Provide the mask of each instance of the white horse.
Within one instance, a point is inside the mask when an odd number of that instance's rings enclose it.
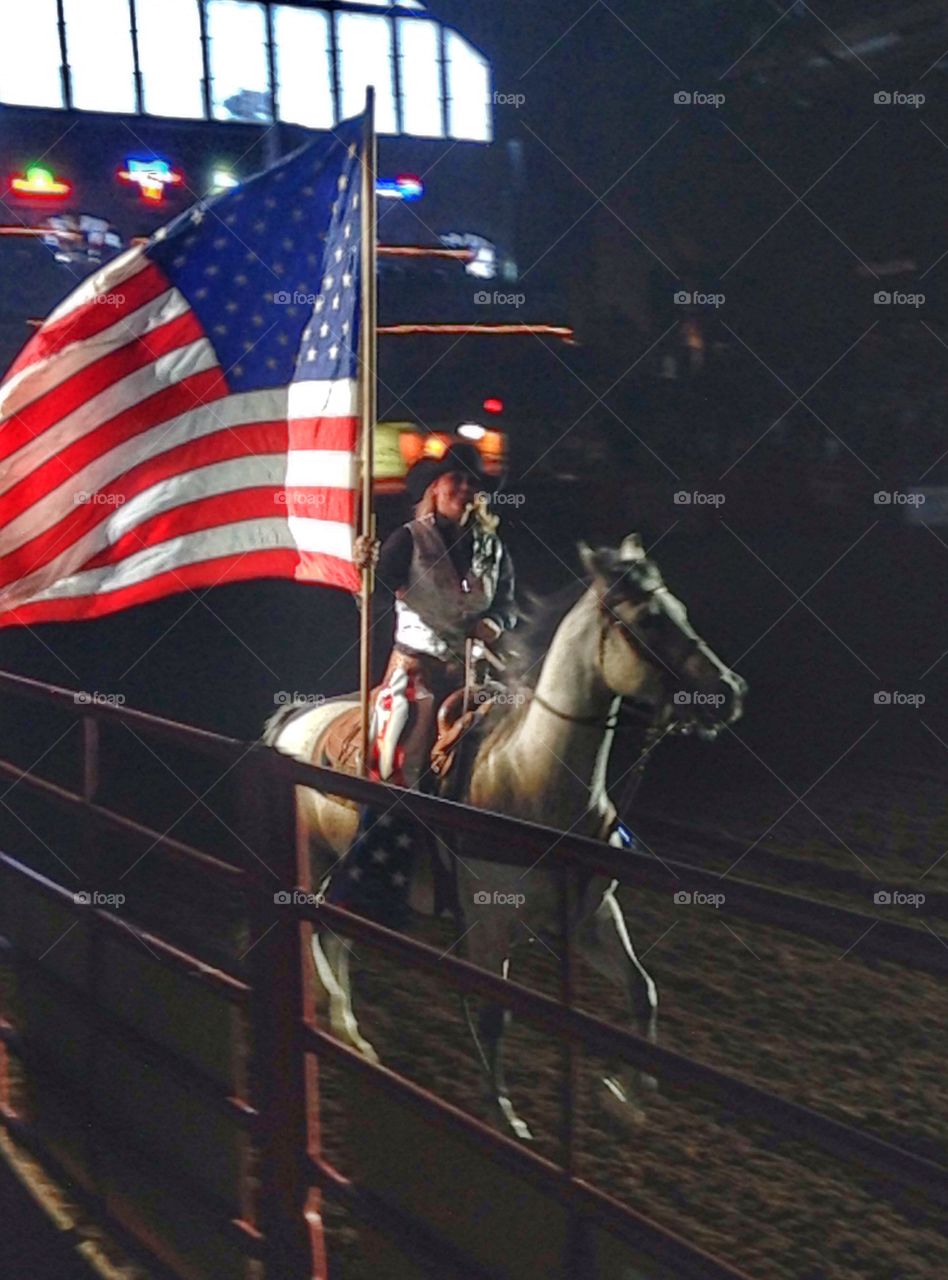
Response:
[[[474,806],[616,843],[617,814],[605,784],[620,702],[627,698],[650,707],[652,722],[668,731],[693,728],[707,738],[740,716],[746,686],[692,630],[683,604],[669,591],[636,535],[630,535],[618,550],[580,548],[589,584],[545,626],[542,620],[525,628],[524,643],[535,652],[536,687],[502,714],[481,740],[459,798]],[[449,859],[456,846],[457,899],[467,958],[476,965],[507,976],[514,941],[557,933],[558,893],[554,851],[528,871],[478,859],[475,841],[452,833],[440,852]],[[618,882],[593,875],[580,891],[572,935],[579,951],[597,970],[626,989],[638,1033],[655,1041],[658,999],[655,984],[640,962],[616,896]],[[298,789],[298,820],[310,843],[317,876],[339,866],[355,839],[360,814],[353,804],[307,788]],[[375,1060],[374,1049],[361,1035],[352,1009],[347,944],[329,933],[314,938],[316,968],[327,994],[332,1032]],[[331,721],[357,704],[347,697],[310,709],[284,709],[268,722],[264,741],[299,759],[323,765],[319,744]],[[475,1034],[494,1102],[514,1132],[524,1139],[531,1135],[508,1099],[500,1050],[508,1012],[490,1003],[481,1009]],[[605,1081],[607,1099],[631,1117],[638,1114],[632,1095],[653,1083],[649,1078],[622,1070]],[[412,909],[428,915],[435,910],[431,868],[419,857],[410,898]]]

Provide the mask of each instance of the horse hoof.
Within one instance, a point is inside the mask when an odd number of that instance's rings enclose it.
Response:
[[[519,1140],[527,1142],[533,1142],[533,1135],[526,1123],[516,1114],[509,1099],[501,1096],[497,1101],[501,1112],[508,1125]]]
[[[639,1129],[646,1123],[646,1114],[643,1108],[634,1102],[622,1082],[614,1077],[603,1078],[602,1105],[608,1116],[625,1127]]]
[[[374,1065],[381,1065],[381,1060],[373,1045],[369,1042],[357,1031],[349,1025],[330,1025],[330,1033],[334,1038],[347,1047],[356,1051],[368,1061]]]

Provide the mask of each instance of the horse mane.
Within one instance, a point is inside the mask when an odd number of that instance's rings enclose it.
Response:
[[[585,582],[572,582],[548,596],[540,596],[532,592],[527,594],[527,604],[522,621],[511,635],[509,649],[505,647],[505,659],[506,663],[505,682],[512,691],[521,688],[533,688],[538,680],[543,660],[549,649],[556,631],[565,616],[587,589]]]

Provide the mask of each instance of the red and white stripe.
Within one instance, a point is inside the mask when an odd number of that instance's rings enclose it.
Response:
[[[14,363],[0,389],[0,626],[96,617],[177,592],[257,577],[293,578],[356,590],[360,584],[351,549],[356,524],[358,389],[353,381],[292,383],[288,388],[232,393],[213,347],[185,298],[137,248],[88,279],[48,319]]]

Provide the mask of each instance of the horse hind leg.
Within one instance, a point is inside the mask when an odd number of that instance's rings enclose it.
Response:
[[[466,1016],[487,1080],[489,1094],[492,1102],[497,1108],[506,1124],[518,1139],[532,1142],[533,1136],[529,1127],[516,1112],[510,1099],[506,1081],[503,1060],[503,1035],[511,1017],[509,1011],[496,1004],[486,1003],[480,1009],[475,1020],[469,998],[465,997],[463,1002]]]
[[[510,1011],[495,1003],[483,1001],[475,1019],[470,997],[464,997],[462,1003],[474,1043],[485,1073],[490,1098],[506,1124],[518,1139],[532,1142],[533,1136],[529,1127],[516,1112],[510,1098],[506,1080],[503,1058],[503,1034],[510,1021]],[[509,974],[509,960],[504,960],[502,970],[505,980]],[[479,961],[486,968],[486,956]]]
[[[380,1060],[375,1049],[361,1034],[354,1013],[351,1000],[350,949],[347,943],[333,936],[327,937],[314,930],[312,941],[313,956],[318,980],[328,1000],[329,1026],[333,1036],[358,1051],[371,1062],[378,1064]]]

